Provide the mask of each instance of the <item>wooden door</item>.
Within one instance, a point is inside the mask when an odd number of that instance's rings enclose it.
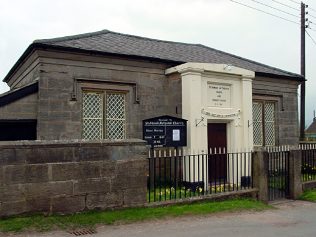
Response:
[[[219,149],[223,153],[224,149],[226,153],[227,147],[227,135],[226,124],[224,123],[208,123],[208,148],[210,153],[210,149],[211,150],[213,154],[214,154],[216,148],[216,153],[219,153]],[[208,166],[209,170],[209,182],[211,183],[219,181],[223,181],[226,180],[227,176],[227,155],[225,154],[217,154],[217,155],[210,155],[209,158]]]

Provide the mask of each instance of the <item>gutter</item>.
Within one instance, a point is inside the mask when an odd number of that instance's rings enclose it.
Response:
[[[293,80],[293,79],[297,81],[302,82],[306,81],[306,79],[302,76],[298,74],[294,76],[293,74],[293,76],[279,75],[269,73],[259,72],[255,72],[255,76],[264,77],[273,78],[282,79]]]

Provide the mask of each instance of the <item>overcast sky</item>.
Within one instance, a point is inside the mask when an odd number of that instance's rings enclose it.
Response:
[[[106,29],[118,32],[166,40],[194,43],[200,43],[221,50],[289,71],[299,73],[300,67],[300,26],[253,10],[234,3],[228,0],[113,0],[1,0],[0,17],[0,75],[1,81],[31,42],[36,39],[49,38],[96,31]],[[306,68],[308,81],[307,86],[306,108],[307,124],[312,121],[313,111],[316,107],[316,45],[307,36],[306,41],[307,45]],[[252,0],[236,0],[244,3],[278,15],[294,21],[299,22],[299,18],[259,5]],[[281,5],[272,0],[257,0],[265,4],[282,9],[292,14],[299,16],[299,11]],[[290,0],[277,0],[299,10],[300,5]],[[6,92],[8,88],[5,83],[0,82],[0,93]],[[316,9],[315,0],[309,0],[310,7]],[[311,36],[316,40],[316,31],[310,31]],[[316,16],[316,11],[309,10],[310,13]]]

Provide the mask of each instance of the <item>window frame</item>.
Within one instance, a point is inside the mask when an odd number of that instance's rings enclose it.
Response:
[[[100,94],[102,98],[102,112],[101,110],[102,118],[102,124],[101,139],[104,139],[104,114],[103,116],[105,106],[104,103],[104,93],[100,90],[82,90],[82,94],[81,113],[81,138],[87,140],[92,140],[94,139],[85,138],[83,137],[84,133],[84,127],[83,129],[84,119],[84,103],[83,98],[84,93],[91,93]]]
[[[261,128],[262,141],[262,145],[256,144],[254,142],[254,146],[261,147],[259,146],[264,146],[265,142],[264,129],[263,123],[264,125],[264,117],[263,110],[264,104],[259,101],[254,101],[256,100],[252,101],[252,119],[253,133],[253,137],[255,137],[254,134],[254,113],[253,111],[254,103],[259,103],[261,106],[261,124],[260,128]]]
[[[252,110],[253,108],[253,104],[255,103],[259,103],[262,105],[261,108],[261,113],[262,119],[261,117],[262,123],[261,129],[262,131],[262,145],[254,144],[255,147],[272,147],[277,145],[277,122],[277,114],[278,102],[277,100],[263,99],[253,99],[252,104]],[[272,103],[274,106],[274,111],[273,116],[274,120],[274,144],[272,145],[266,145],[266,128],[265,109],[265,105],[268,103]],[[252,121],[253,119],[253,112],[252,114]]]
[[[127,137],[127,106],[127,95],[129,91],[129,90],[112,89],[114,88],[112,86],[108,89],[103,88],[101,89],[89,86],[90,87],[84,87],[84,85],[81,89],[81,138],[84,139],[89,140],[93,140],[88,138],[83,138],[84,129],[83,126],[84,119],[83,116],[83,105],[84,107],[83,101],[83,97],[84,93],[93,93],[102,94],[102,113],[103,119],[102,117],[103,122],[102,127],[103,125],[102,136],[101,140],[111,140],[107,138],[106,137],[106,131],[107,127],[106,120],[106,108],[107,104],[106,97],[107,94],[123,94],[124,96],[124,105],[125,121],[124,125],[125,129],[124,134],[124,139],[128,138]],[[119,139],[110,139],[113,140],[121,140]]]
[[[106,114],[107,104],[107,94],[119,94],[124,95],[124,138],[120,138],[122,139],[126,139],[127,135],[127,130],[126,132],[127,125],[126,118],[127,120],[126,107],[126,103],[127,93],[125,93],[121,91],[106,90],[104,93],[104,109],[103,113],[104,117],[104,130],[103,139],[105,139],[112,140],[107,137],[107,128],[108,126],[107,121],[108,119]],[[121,140],[119,139],[113,139],[116,140]]]

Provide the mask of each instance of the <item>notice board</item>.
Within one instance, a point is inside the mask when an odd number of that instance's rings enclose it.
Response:
[[[183,147],[187,145],[187,120],[175,117],[165,115],[163,116],[156,117],[143,120],[143,140],[146,140],[152,148],[165,147]]]

